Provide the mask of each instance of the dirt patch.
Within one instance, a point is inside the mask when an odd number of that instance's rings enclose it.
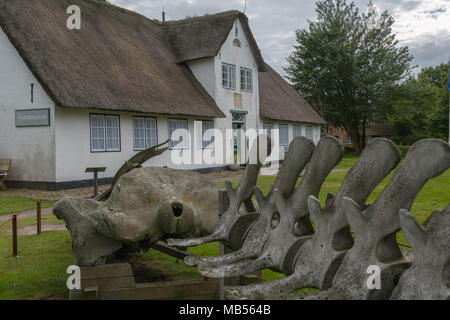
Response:
[[[49,231],[58,231],[67,230],[64,224],[43,223],[41,226],[41,230],[42,232]],[[36,225],[31,225],[29,226],[23,227],[18,229],[18,235],[31,235],[36,234],[37,230],[37,229]],[[12,235],[12,230],[8,229],[4,232],[8,235]]]

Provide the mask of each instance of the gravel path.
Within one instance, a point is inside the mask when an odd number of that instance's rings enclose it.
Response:
[[[31,210],[25,212],[19,216],[18,215],[18,219],[28,218],[32,217],[36,217],[36,210]],[[52,214],[52,208],[43,208],[45,209],[41,209],[41,215],[45,215]],[[2,223],[8,220],[12,217],[13,214],[9,214],[11,215],[6,215],[0,216],[0,223]]]
[[[41,226],[41,232],[50,231],[60,231],[67,230],[66,226],[63,224],[47,223],[43,223]],[[36,225],[29,225],[31,226],[26,226],[18,229],[17,231],[19,236],[26,235],[32,235],[37,233],[37,229]],[[7,235],[12,235],[12,230],[8,229],[3,232]]]

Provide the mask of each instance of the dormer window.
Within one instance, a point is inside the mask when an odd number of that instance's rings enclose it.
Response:
[[[235,90],[236,86],[236,68],[235,66],[230,64],[222,63],[222,82],[223,88],[233,90]]]

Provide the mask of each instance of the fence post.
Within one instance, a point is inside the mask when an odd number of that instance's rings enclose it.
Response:
[[[13,245],[13,256],[16,257],[18,256],[17,241],[17,215],[13,215],[12,218],[12,227]]]
[[[230,204],[227,192],[223,190],[220,190],[218,195],[219,197],[219,213],[218,211],[219,218],[227,211]],[[225,279],[221,278],[219,282],[219,299],[221,300],[225,300],[224,293]],[[219,248],[219,254],[224,256],[225,252],[225,246],[221,241]]]
[[[41,201],[38,201],[37,204],[37,235],[41,234]]]

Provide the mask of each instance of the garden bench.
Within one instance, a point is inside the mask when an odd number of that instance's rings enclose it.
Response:
[[[0,190],[2,190],[4,191],[8,189],[4,183],[4,181],[8,175],[9,170],[11,165],[12,160],[10,159],[0,159]]]

